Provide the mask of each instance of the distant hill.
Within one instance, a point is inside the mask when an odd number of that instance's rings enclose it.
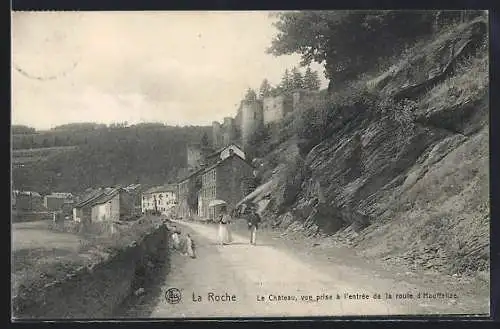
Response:
[[[161,184],[174,178],[179,169],[186,165],[186,144],[200,141],[205,132],[211,142],[211,127],[190,126],[184,127],[165,126],[162,124],[150,123],[126,127],[111,128],[104,125],[69,125],[48,131],[22,135],[14,135],[13,148],[13,184],[16,189],[34,190],[39,192],[60,191],[79,192],[89,187],[104,186],[139,182],[145,184]]]

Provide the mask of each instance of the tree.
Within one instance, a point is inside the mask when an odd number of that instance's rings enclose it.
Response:
[[[259,91],[259,95],[261,99],[265,97],[271,96],[270,95],[270,94],[272,87],[267,79],[264,79],[261,84]]]
[[[305,72],[304,77],[304,88],[311,90],[319,90],[320,86],[320,80],[317,71],[312,71],[310,67],[308,66]]]
[[[249,88],[246,93],[245,98],[245,100],[249,102],[253,102],[253,101],[257,100],[257,95],[255,91],[251,88]]]
[[[266,156],[264,155],[269,151],[268,146],[270,137],[270,132],[268,128],[264,125],[260,125],[250,136],[246,145],[245,146],[245,153],[247,154],[249,159],[256,157]]]
[[[293,88],[292,83],[292,77],[288,69],[286,69],[283,75],[282,80],[280,85],[280,89],[284,92],[290,92],[292,89]]]
[[[405,44],[413,42],[420,36],[432,33],[435,11],[399,11],[395,10],[375,11],[315,11],[287,12],[278,14],[278,20],[273,24],[279,32],[272,42],[268,52],[277,56],[295,54],[301,55],[301,65],[305,66],[314,61],[318,63],[324,62],[326,77],[331,80],[350,80],[372,67],[385,58],[401,51]]]
[[[304,88],[304,83],[302,74],[299,70],[298,68],[294,67],[293,68],[291,72],[291,83],[292,89],[300,89]]]
[[[271,89],[269,94],[274,97],[279,95],[283,93],[284,92],[282,87],[281,86],[277,86]]]

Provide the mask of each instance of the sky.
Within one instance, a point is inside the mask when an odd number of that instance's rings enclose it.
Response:
[[[296,55],[275,57],[264,52],[277,32],[272,24],[275,19],[269,16],[269,12],[255,12],[18,12],[12,14],[12,124],[22,124],[42,130],[66,123],[83,122],[113,123],[126,121],[130,124],[142,122],[163,122],[170,125],[207,125],[236,114],[237,106],[249,87],[257,89],[265,77],[273,84],[279,83],[284,70],[299,65],[300,57]],[[312,64],[312,69],[317,70],[322,80],[322,87],[328,86],[320,64]]]

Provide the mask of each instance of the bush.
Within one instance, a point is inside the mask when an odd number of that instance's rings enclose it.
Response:
[[[345,125],[348,121],[357,116],[372,110],[376,108],[379,101],[378,96],[374,93],[370,91],[366,85],[366,81],[364,78],[359,80],[347,82],[345,88],[326,96],[325,95],[312,99],[307,102],[302,103],[293,122],[293,129],[298,138],[301,155],[304,156],[316,145],[322,141],[330,137]]]
[[[256,157],[263,157],[269,153],[270,149],[270,144],[271,136],[269,128],[263,125],[262,125],[251,135],[245,147],[246,152],[250,160]]]

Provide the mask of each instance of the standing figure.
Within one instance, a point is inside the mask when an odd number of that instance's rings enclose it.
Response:
[[[248,223],[248,227],[250,231],[250,244],[252,245],[256,245],[256,234],[258,227],[258,225],[261,221],[260,215],[257,212],[255,206],[251,206],[253,207],[250,207],[249,212],[247,219]]]
[[[231,222],[231,218],[227,210],[227,206],[223,206],[219,219],[218,241],[222,245],[226,245],[230,243],[232,239],[231,234],[229,229],[229,225]]]
[[[193,240],[190,235],[191,234],[187,234],[186,237],[187,254],[192,258],[196,258],[195,249],[195,244]]]
[[[180,233],[176,227],[174,231],[172,234],[173,247],[175,250],[179,250],[180,248],[180,240],[179,233]]]

